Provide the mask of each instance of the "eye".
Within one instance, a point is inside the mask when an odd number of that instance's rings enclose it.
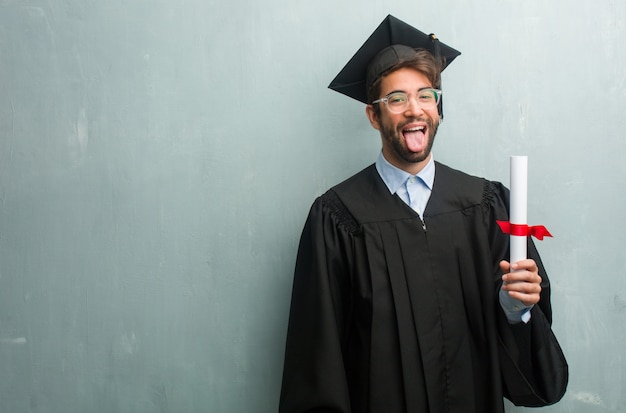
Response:
[[[404,105],[407,101],[407,96],[403,93],[396,93],[392,94],[387,97],[387,101],[389,105],[397,106]]]
[[[438,96],[435,90],[431,89],[424,89],[426,90],[419,91],[418,98],[420,101],[425,102],[429,102],[436,101]]]
[[[425,103],[437,103],[439,100],[439,95],[435,89],[423,89],[425,90],[420,90],[417,95],[417,98],[420,102]]]

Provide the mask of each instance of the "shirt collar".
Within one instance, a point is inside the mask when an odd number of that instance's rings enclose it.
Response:
[[[391,193],[395,194],[404,184],[409,177],[414,176],[418,177],[426,185],[429,190],[431,190],[434,182],[435,168],[434,159],[432,155],[426,165],[417,175],[413,175],[403,170],[396,167],[388,162],[384,157],[381,150],[376,162],[376,168],[379,174]]]

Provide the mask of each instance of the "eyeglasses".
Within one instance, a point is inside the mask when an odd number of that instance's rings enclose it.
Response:
[[[394,92],[384,97],[373,101],[372,104],[384,102],[391,113],[401,113],[407,110],[410,105],[410,95],[403,92]],[[437,106],[441,99],[442,91],[437,89],[430,88],[426,88],[418,91],[415,96],[418,106],[424,109],[431,109]]]

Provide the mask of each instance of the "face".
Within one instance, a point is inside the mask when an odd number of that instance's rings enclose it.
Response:
[[[425,110],[419,107],[412,97],[409,106],[404,112],[397,114],[390,112],[384,103],[381,102],[380,115],[376,114],[372,105],[367,105],[366,112],[373,127],[380,131],[384,156],[391,164],[412,174],[419,172],[428,162],[438,125],[440,120],[437,107]],[[381,97],[396,91],[401,91],[413,96],[420,89],[433,87],[425,76],[413,68],[401,68],[384,77],[381,81]]]

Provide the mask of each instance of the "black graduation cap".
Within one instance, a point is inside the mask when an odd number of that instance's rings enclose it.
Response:
[[[384,72],[400,61],[415,49],[419,48],[429,50],[437,59],[443,58],[444,68],[462,53],[438,41],[436,36],[432,34],[428,35],[420,31],[391,15],[388,15],[329,85],[329,88],[367,104],[367,89]]]

